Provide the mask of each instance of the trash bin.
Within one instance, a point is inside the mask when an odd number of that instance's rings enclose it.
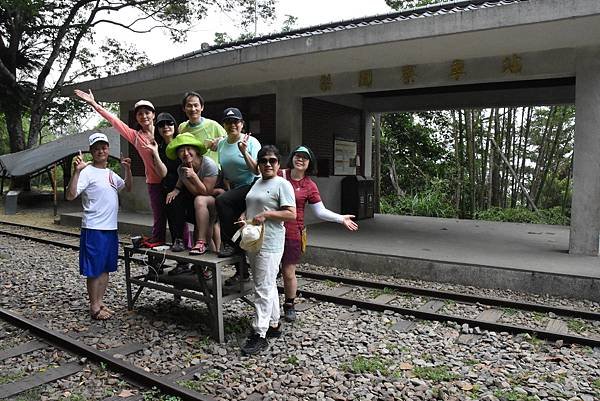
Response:
[[[342,181],[342,214],[350,214],[355,215],[357,220],[361,219],[372,218],[374,217],[374,182],[372,178],[367,178],[360,176],[347,176]]]
[[[17,203],[18,197],[21,191],[16,190],[12,190],[7,193],[5,197],[4,214],[7,215],[12,215],[16,214],[17,210]]]

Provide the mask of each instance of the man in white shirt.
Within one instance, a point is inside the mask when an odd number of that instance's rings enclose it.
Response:
[[[131,161],[128,157],[121,160],[122,169],[125,175],[125,180],[108,168],[109,147],[108,138],[103,133],[94,133],[89,138],[90,152],[92,156],[92,162],[85,162],[80,151],[73,161],[74,171],[68,186],[68,190],[66,196],[67,200],[72,200],[81,194],[83,210],[79,260],[81,274],[87,277],[86,282],[90,305],[90,314],[93,319],[100,320],[110,319],[112,312],[104,304],[102,300],[109,282],[109,273],[117,270],[118,246],[117,225],[118,203],[118,192],[124,188],[131,192],[132,178],[130,166]]]

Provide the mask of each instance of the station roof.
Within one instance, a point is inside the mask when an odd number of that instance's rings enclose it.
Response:
[[[110,146],[110,156],[116,158],[120,158],[120,137],[117,131],[113,127],[109,128],[96,129],[66,136],[45,144],[19,152],[2,155],[0,157],[0,176],[5,177],[16,177],[28,175],[34,175],[47,169],[54,164],[68,157],[72,157],[80,151],[85,152],[89,152],[89,135],[93,132],[102,132],[106,134],[109,140]]]
[[[466,0],[451,2],[410,10],[332,23],[215,46],[206,46],[199,50],[137,70],[80,83],[74,87],[93,90],[97,98],[102,101],[132,102],[141,97],[152,99],[168,96],[178,96],[191,88],[204,91],[259,85],[261,93],[274,93],[273,82],[372,69],[394,68],[403,65],[419,65],[441,63],[451,60],[481,58],[558,49],[569,49],[600,45],[600,0]],[[66,87],[63,93],[71,95],[73,87]]]

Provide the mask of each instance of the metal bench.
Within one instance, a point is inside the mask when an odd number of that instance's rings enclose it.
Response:
[[[242,261],[241,255],[237,255],[226,258],[218,258],[216,254],[210,252],[200,256],[191,256],[184,253],[174,253],[169,250],[160,251],[130,246],[124,246],[124,254],[128,309],[133,310],[135,304],[143,289],[147,287],[160,291],[173,294],[177,297],[184,297],[205,302],[212,322],[212,337],[219,342],[224,342],[223,303],[239,298],[250,303],[245,297],[253,292],[254,288],[251,281],[241,282],[233,287],[223,287],[223,268],[228,265],[239,265]],[[170,276],[166,273],[160,274],[150,272],[135,276],[131,276],[131,262],[145,264],[145,258],[161,259],[193,264],[193,274]],[[210,272],[209,278],[205,278],[204,271]],[[139,286],[133,295],[133,285]]]

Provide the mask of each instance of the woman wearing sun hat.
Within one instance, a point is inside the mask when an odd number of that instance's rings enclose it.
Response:
[[[87,103],[113,126],[120,134],[124,138],[135,147],[143,161],[147,186],[153,217],[152,237],[145,241],[144,245],[151,247],[164,244],[166,232],[166,217],[164,207],[164,197],[161,183],[163,178],[155,168],[153,160],[153,151],[146,146],[155,141],[154,132],[154,125],[155,109],[152,103],[146,100],[139,100],[134,107],[134,113],[136,121],[139,125],[139,129],[135,130],[131,128],[124,122],[112,114],[96,102],[91,90],[87,93],[76,88],[74,91],[75,95],[83,100]]]
[[[292,184],[296,201],[296,220],[285,222],[285,239],[284,252],[281,260],[285,299],[284,306],[284,317],[286,321],[293,321],[297,318],[294,305],[297,289],[297,282],[295,274],[296,265],[299,263],[302,252],[301,242],[302,232],[304,228],[304,215],[305,205],[309,206],[318,219],[343,224],[348,230],[353,231],[358,230],[358,225],[351,219],[356,216],[350,215],[340,215],[325,208],[321,199],[318,188],[309,176],[316,173],[316,159],[312,151],[306,146],[299,146],[291,152],[286,169],[279,170],[279,174]]]
[[[172,160],[179,158],[181,164],[178,170],[178,180],[173,190],[167,196],[166,200],[167,204],[176,203],[174,210],[178,211],[174,223],[174,230],[178,238],[182,238],[185,221],[189,221],[195,223],[195,243],[189,254],[201,255],[205,253],[212,236],[212,228],[217,216],[215,205],[214,190],[218,175],[218,167],[212,159],[203,156],[207,150],[204,144],[192,134],[184,133],[179,135],[169,143],[166,149],[166,156]]]

